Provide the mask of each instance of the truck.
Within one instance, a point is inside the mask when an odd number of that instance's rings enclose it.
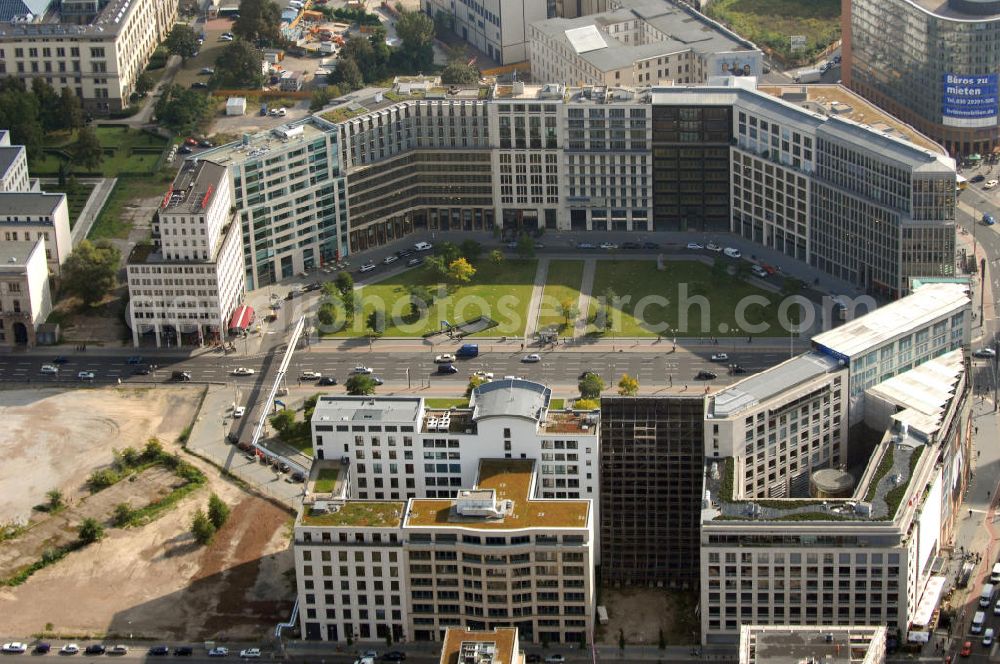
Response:
[[[794,79],[796,83],[813,83],[818,82],[821,80],[823,72],[819,69],[812,69],[799,70]]]
[[[479,346],[476,344],[465,344],[459,348],[456,353],[456,357],[465,358],[473,358],[478,356],[479,352]]]

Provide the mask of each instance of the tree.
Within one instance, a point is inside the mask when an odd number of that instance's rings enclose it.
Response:
[[[448,274],[448,269],[442,256],[430,256],[425,259],[424,264],[434,277],[439,278],[443,278]]]
[[[455,16],[450,12],[441,10],[437,10],[434,15],[434,27],[435,33],[439,38],[450,32],[454,33],[454,26]],[[449,54],[449,61],[452,59],[451,54]],[[464,55],[464,48],[462,52]]]
[[[71,147],[70,152],[74,162],[83,166],[89,171],[93,171],[97,169],[103,160],[103,149],[97,136],[92,128],[85,126],[78,131],[77,139]]]
[[[355,283],[351,274],[346,271],[339,271],[337,274],[333,282],[337,290],[342,294],[349,291],[353,291]]]
[[[134,511],[128,502],[122,502],[115,506],[112,517],[112,523],[117,527],[124,527],[130,524],[134,517]]]
[[[578,410],[595,410],[599,409],[600,405],[598,399],[585,399],[581,398],[576,400],[574,404],[574,408]]]
[[[460,244],[459,248],[461,255],[471,263],[475,263],[482,254],[483,248],[479,242],[471,239],[467,239]]]
[[[183,24],[175,24],[168,34],[164,41],[164,45],[169,53],[180,56],[183,63],[189,58],[194,56],[199,50],[198,36],[191,26]]]
[[[518,239],[516,245],[516,250],[520,258],[525,259],[532,258],[535,254],[535,244],[533,239],[527,234],[522,234]]]
[[[594,399],[599,398],[601,393],[605,388],[605,384],[601,377],[597,374],[592,372],[587,372],[579,382],[578,385],[581,396],[588,399]]]
[[[9,130],[11,143],[24,145],[30,159],[39,158],[42,152],[44,129],[41,123],[38,99],[26,90],[22,81],[12,77],[0,81],[0,126]]]
[[[37,100],[40,111],[40,118],[42,126],[45,131],[52,131],[64,128],[64,122],[60,115],[60,97],[53,87],[43,78],[36,77],[32,79],[31,92]]]
[[[353,290],[349,290],[341,293],[341,300],[342,300],[345,312],[345,319],[349,322],[354,320],[356,308],[355,307],[355,295]]]
[[[261,66],[263,55],[262,51],[248,41],[237,40],[228,44],[216,59],[215,72],[212,76],[211,85],[216,88],[254,88],[258,89],[263,85],[264,77]]]
[[[230,508],[221,499],[217,494],[213,493],[210,497],[208,503],[208,510],[207,514],[208,518],[216,530],[220,530],[230,516]]]
[[[280,437],[284,437],[287,432],[291,430],[295,422],[295,414],[293,410],[284,409],[270,417],[269,421],[271,425],[279,435]]]
[[[634,396],[638,393],[639,385],[637,380],[627,374],[624,373],[618,384],[618,394],[621,396]]]
[[[370,337],[376,337],[380,336],[384,333],[386,325],[386,319],[385,312],[382,308],[376,307],[369,314],[366,320],[366,328],[368,329]]]
[[[262,41],[273,43],[280,40],[280,32],[281,10],[278,4],[270,0],[242,0],[239,6],[239,16],[234,22],[232,28],[233,34],[251,43]]]
[[[361,396],[374,394],[376,385],[372,377],[367,374],[356,374],[349,377],[345,383],[348,395]]]
[[[494,249],[490,252],[489,257],[490,261],[494,264],[499,266],[503,263],[504,259],[504,255],[502,251]]]
[[[453,243],[448,241],[439,242],[435,247],[435,254],[443,260],[445,265],[451,265],[449,264],[463,255],[459,247]]]
[[[468,384],[465,393],[466,398],[470,397],[474,389],[475,389],[486,382],[485,379],[479,376],[475,375],[471,376]]]
[[[480,76],[479,70],[469,64],[458,62],[451,62],[441,71],[441,83],[450,85],[452,84],[469,85],[478,83]]]
[[[336,306],[331,302],[324,302],[320,307],[317,313],[317,319],[319,323],[326,327],[332,327],[336,322]]]
[[[333,74],[333,81],[339,85],[347,91],[352,91],[363,87],[364,83],[363,77],[360,69],[356,61],[350,57],[341,57]]]
[[[105,531],[103,525],[93,518],[86,518],[81,523],[78,530],[78,534],[79,540],[85,544],[95,543],[104,537]]]
[[[177,85],[172,85],[163,92],[155,107],[155,114],[160,124],[179,133],[183,133],[192,130],[203,120],[207,118],[211,110],[208,97],[194,90],[184,89]]]
[[[579,310],[575,301],[568,298],[561,301],[559,306],[560,308],[560,314],[564,317],[564,322],[567,327],[579,316]]]
[[[464,258],[458,258],[450,263],[448,269],[448,274],[449,278],[458,283],[468,283],[476,273],[476,269]]]
[[[425,286],[417,284],[413,284],[406,287],[408,295],[410,308],[410,317],[416,319],[422,311],[427,309],[433,304],[434,296],[430,289]]]
[[[52,489],[46,493],[48,500],[48,510],[51,512],[57,511],[64,506],[63,493],[58,489]]]
[[[191,532],[197,542],[202,545],[210,543],[215,534],[215,527],[203,510],[199,508],[195,513],[192,522]]]
[[[100,301],[115,285],[121,257],[119,250],[106,241],[99,241],[95,244],[83,239],[67,259],[62,269],[62,285],[68,292],[81,298],[85,305],[92,305]]]
[[[71,130],[76,130],[83,126],[83,113],[81,103],[79,97],[68,87],[64,87],[60,93],[58,114],[61,119],[63,128]]]
[[[140,97],[144,97],[155,88],[155,81],[152,76],[147,71],[143,71],[136,79],[135,88],[135,93]],[[68,89],[65,87],[64,91]]]
[[[324,85],[315,89],[313,92],[311,97],[309,110],[312,112],[318,111],[324,108],[332,98],[329,90],[329,86]]]
[[[406,61],[414,71],[419,71],[429,70],[433,63],[434,21],[424,13],[419,11],[402,11],[396,21],[396,32],[402,42],[399,52],[400,59]]]

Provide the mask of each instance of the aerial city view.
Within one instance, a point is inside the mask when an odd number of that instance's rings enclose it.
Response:
[[[154,662],[281,661],[297,664],[544,664],[710,662],[775,664],[1000,661],[1000,226],[1000,0],[0,0],[0,657]]]

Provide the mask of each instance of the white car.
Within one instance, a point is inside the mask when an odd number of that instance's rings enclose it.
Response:
[[[19,642],[11,642],[3,644],[2,648],[2,652],[6,653],[17,654],[21,654],[27,651],[27,644]]]
[[[481,371],[477,371],[473,373],[473,376],[481,380],[486,381],[492,381],[494,376],[493,372]]]
[[[724,254],[728,257],[736,259],[740,258],[742,256],[741,251],[733,247],[726,247],[724,250]]]
[[[988,181],[985,183],[984,188],[988,190],[997,187],[1000,183],[997,179],[993,179]]]
[[[60,654],[69,655],[73,655],[79,653],[80,649],[78,645],[74,643],[70,643],[65,645],[60,648]]]
[[[432,249],[433,245],[427,242],[419,242],[414,244],[414,249],[419,252],[428,251]]]
[[[435,356],[434,362],[438,364],[449,363],[453,363],[456,359],[456,355],[446,353]]]
[[[240,651],[240,658],[258,658],[261,656],[261,652],[259,648],[249,648]]]
[[[720,252],[722,251],[722,247],[713,242],[709,242],[705,247],[707,249],[714,252]]]
[[[564,656],[560,654],[553,654],[545,657],[545,664],[562,664],[566,661]]]
[[[599,245],[601,249],[606,250],[613,250],[618,249],[618,245],[614,243],[608,242],[604,242]]]
[[[108,654],[115,655],[123,655],[128,654],[129,650],[128,646],[122,645],[116,645],[108,650]]]
[[[998,600],[995,604],[993,608],[993,614],[996,615],[1000,615],[1000,600]]]
[[[318,372],[312,371],[304,371],[299,376],[300,380],[317,380],[321,378],[322,374]]]
[[[582,242],[584,243],[579,243],[575,246],[579,249],[593,249],[594,245],[592,243],[586,242]]]
[[[525,363],[535,363],[540,362],[542,358],[539,354],[533,354],[529,354],[523,357],[521,361]]]
[[[281,107],[277,109],[276,114],[279,117],[285,117],[287,114],[287,110],[285,107]]]
[[[95,373],[91,371],[80,371],[77,375],[78,379],[83,380],[87,380],[91,381],[95,379]]]
[[[50,364],[46,364],[41,366],[40,371],[43,374],[51,374],[53,375],[58,374],[59,370],[56,366]]]
[[[224,657],[228,655],[228,648],[217,646],[208,651],[208,657]]]
[[[366,374],[373,374],[373,369],[369,367],[362,365],[358,365],[351,370],[351,374],[355,375]]]
[[[244,367],[238,367],[232,371],[232,375],[237,376],[250,376],[255,374],[255,370],[250,368]]]
[[[399,257],[395,255],[388,255],[383,259],[383,263],[387,265],[395,262],[399,260]]]
[[[239,406],[234,409],[233,416],[235,418],[240,418],[244,416],[246,409],[244,406]]]
[[[716,362],[724,362],[729,360],[727,353],[718,353],[711,356],[711,361]]]
[[[370,262],[361,266],[360,271],[362,273],[368,272],[376,269],[376,265]]]
[[[220,41],[223,41],[230,42],[234,40],[233,36],[228,34],[224,34],[219,37]]]
[[[698,243],[694,242],[689,242],[686,247],[689,250],[700,250],[704,249],[704,246]]]

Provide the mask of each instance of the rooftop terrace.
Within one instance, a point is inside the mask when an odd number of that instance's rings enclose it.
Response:
[[[457,513],[455,499],[411,499],[405,523],[405,527],[450,526],[474,529],[503,530],[534,528],[586,528],[589,515],[589,502],[582,500],[536,500],[531,498],[534,482],[534,460],[493,459],[481,459],[476,489],[495,490],[496,502],[513,501],[511,510],[499,517],[474,517],[462,516]]]
[[[518,651],[517,632],[516,628],[497,628],[493,631],[479,630],[472,630],[454,627],[448,628],[442,648],[440,664],[466,664],[465,660],[459,658],[465,644],[467,652],[475,649],[468,647],[478,644],[495,644],[491,664],[516,664],[520,659]]]
[[[309,116],[305,119],[253,134],[244,134],[242,139],[206,150],[198,154],[197,159],[209,161],[226,166],[264,156],[273,151],[287,151],[294,147],[322,137],[334,129],[321,119]]]

